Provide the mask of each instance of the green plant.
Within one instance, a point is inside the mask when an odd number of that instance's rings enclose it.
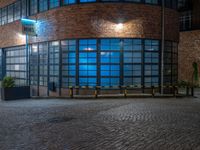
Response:
[[[4,77],[2,83],[2,87],[5,88],[10,88],[15,86],[15,81],[13,77]]]
[[[193,68],[192,81],[192,85],[194,86],[198,86],[199,79],[198,68],[198,64],[195,62],[193,62]]]

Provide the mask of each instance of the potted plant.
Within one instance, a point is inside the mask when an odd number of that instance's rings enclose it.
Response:
[[[30,88],[29,86],[25,86],[17,87],[15,85],[15,81],[13,77],[4,77],[2,82],[1,95],[1,99],[4,100],[14,100],[19,99],[30,98]]]

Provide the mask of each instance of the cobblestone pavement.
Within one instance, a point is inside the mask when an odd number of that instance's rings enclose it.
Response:
[[[0,102],[0,150],[84,150],[200,150],[200,99],[175,99],[142,99],[92,100],[26,100],[20,101]]]

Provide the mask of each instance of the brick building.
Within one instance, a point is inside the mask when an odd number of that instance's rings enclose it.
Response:
[[[182,80],[192,82],[193,76],[193,67],[192,65],[195,61],[199,66],[200,62],[200,1],[198,0],[181,0],[179,1],[180,21],[180,30],[181,30],[180,34],[179,53],[179,80]]]
[[[178,68],[177,53],[179,38],[179,25],[177,7],[177,0],[166,0],[164,8],[160,0],[77,0],[1,0],[0,5],[1,14],[0,17],[0,39],[2,76],[11,76],[15,78],[17,85],[31,85],[31,92],[33,96],[63,96],[67,95],[69,86],[88,86],[92,87],[97,86],[105,87],[116,86],[140,86],[143,90],[148,87],[161,85],[161,69],[162,35],[164,35],[165,44],[164,55],[164,84],[176,84],[178,76],[177,72]],[[36,21],[36,28],[37,36],[28,36],[28,47],[26,47],[26,36],[22,33],[21,18],[31,19]],[[53,84],[57,90],[51,90]],[[165,34],[163,34],[163,27],[165,27]],[[165,20],[163,23],[163,15]]]

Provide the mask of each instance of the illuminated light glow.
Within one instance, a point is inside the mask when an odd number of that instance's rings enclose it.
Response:
[[[33,52],[37,52],[38,51],[37,46],[34,45],[32,46]]]
[[[37,21],[36,20],[28,19],[21,19],[22,24],[23,22],[30,23],[37,23]]]
[[[88,51],[93,51],[95,49],[90,48],[86,48],[83,50]]]
[[[26,35],[19,33],[17,34],[19,38],[25,39],[26,37]]]
[[[123,23],[118,23],[116,26],[116,30],[122,30],[124,26]]]

